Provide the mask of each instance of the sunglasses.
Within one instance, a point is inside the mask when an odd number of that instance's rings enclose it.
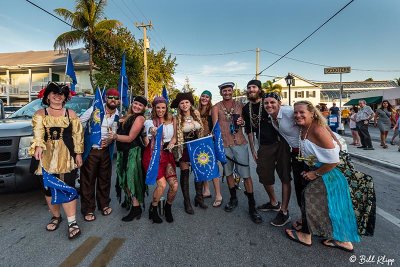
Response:
[[[120,96],[113,96],[109,95],[111,96],[107,96],[107,99],[112,100],[112,99],[117,100],[121,99],[118,97]]]

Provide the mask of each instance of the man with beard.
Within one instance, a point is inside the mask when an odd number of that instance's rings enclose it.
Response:
[[[112,167],[112,160],[114,144],[111,134],[116,133],[119,118],[118,109],[120,102],[119,93],[117,89],[111,88],[106,93],[106,103],[104,107],[105,112],[103,120],[101,122],[101,146],[90,143],[91,130],[89,126],[94,117],[93,106],[86,111],[80,118],[82,123],[87,123],[85,134],[85,150],[83,156],[83,164],[80,170],[81,209],[81,211],[84,216],[84,220],[90,222],[96,219],[94,212],[96,208],[96,200],[98,208],[104,216],[111,214],[112,210],[109,204],[111,200],[110,195]]]
[[[232,99],[234,83],[232,82],[228,82],[223,84],[219,85],[220,93],[223,98],[224,99],[212,107],[212,119],[214,124],[218,121],[221,127],[221,131],[226,155],[228,161],[224,166],[224,174],[226,175],[230,193],[230,201],[226,205],[224,209],[226,212],[230,212],[238,206],[238,200],[236,194],[236,189],[233,174],[234,164],[239,174],[244,180],[245,190],[245,194],[248,198],[249,214],[252,221],[257,224],[262,222],[262,218],[256,210],[254,197],[252,180],[250,176],[249,157],[246,139],[240,126],[244,127],[244,121],[241,116],[243,104]]]
[[[284,226],[290,219],[288,208],[291,190],[290,159],[290,148],[286,141],[280,137],[278,133],[272,125],[270,117],[263,107],[263,92],[261,88],[261,82],[258,80],[250,80],[247,85],[247,96],[249,101],[244,107],[242,113],[245,123],[245,130],[248,136],[250,148],[254,159],[257,164],[257,173],[259,177],[259,181],[264,187],[269,197],[270,201],[256,208],[261,211],[278,211],[277,215],[270,223],[275,226]],[[282,204],[278,201],[274,191],[275,175],[275,169],[282,183]],[[255,145],[254,132],[258,142],[258,151],[256,151]]]

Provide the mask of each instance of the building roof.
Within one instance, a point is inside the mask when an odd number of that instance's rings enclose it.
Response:
[[[24,52],[4,53],[0,53],[0,70],[11,69],[31,68],[40,67],[65,66],[67,54],[64,50],[64,52],[50,50],[48,51],[28,51]],[[89,55],[83,47],[78,49],[71,49],[71,56],[75,66],[83,65],[85,66],[89,65]]]
[[[344,82],[342,83],[343,87],[343,89],[362,89],[366,90],[367,89],[375,90],[381,88],[393,88],[398,87],[397,83],[394,81],[388,80],[386,81],[364,81]],[[339,90],[340,88],[340,82],[316,82],[322,90],[336,89]]]

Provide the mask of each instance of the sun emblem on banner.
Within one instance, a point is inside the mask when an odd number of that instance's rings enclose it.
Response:
[[[197,161],[201,166],[205,166],[206,165],[210,162],[210,158],[209,154],[203,151],[201,152],[197,155]]]
[[[93,113],[93,119],[94,123],[99,124],[100,124],[101,119],[100,118],[100,109],[95,109]]]

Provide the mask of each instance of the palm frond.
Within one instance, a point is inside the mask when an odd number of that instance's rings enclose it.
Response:
[[[83,40],[84,40],[84,33],[81,31],[77,30],[73,30],[73,31],[66,32],[58,36],[54,43],[54,49],[60,48],[60,49],[64,50],[68,47],[78,43]]]
[[[99,29],[106,29],[111,30],[115,29],[123,24],[117,20],[101,20],[103,21],[99,21],[95,26],[95,30],[97,31]]]
[[[63,8],[58,8],[54,10],[55,13],[62,17],[66,20],[70,22],[73,22],[74,18],[74,12],[71,11],[67,9]]]

